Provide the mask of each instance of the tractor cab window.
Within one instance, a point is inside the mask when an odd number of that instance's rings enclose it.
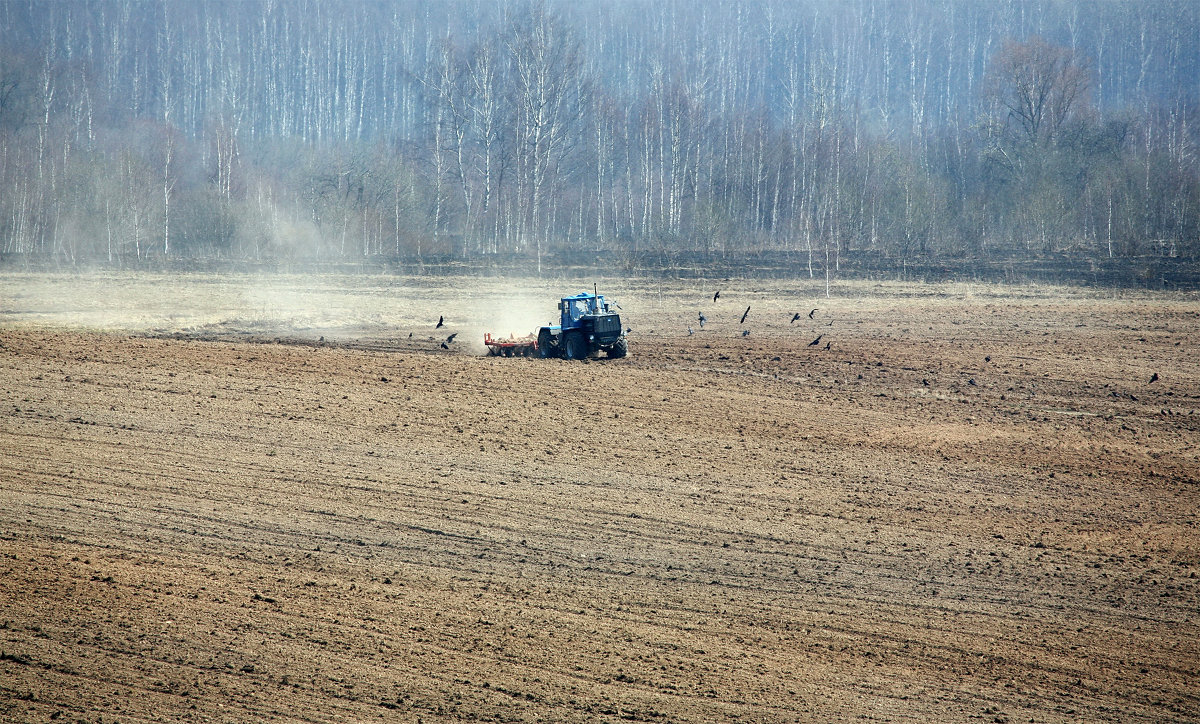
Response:
[[[589,307],[588,300],[584,299],[579,299],[570,301],[570,309],[569,311],[571,320],[577,320],[589,312]]]

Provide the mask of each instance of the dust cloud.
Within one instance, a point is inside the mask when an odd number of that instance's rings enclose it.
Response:
[[[459,278],[450,284],[437,277],[377,275],[207,274],[202,273],[98,272],[80,273],[38,273],[0,272],[0,326],[68,328],[142,334],[176,334],[218,337],[252,335],[335,341],[360,339],[395,340],[435,349],[451,334],[457,334],[451,350],[462,353],[484,354],[484,332],[500,337],[528,335],[541,325],[557,321],[556,300],[589,286],[552,280],[484,278]]]
[[[189,333],[209,331],[311,334],[382,329],[415,320],[407,319],[396,295],[389,292],[396,282],[387,278],[371,277],[355,278],[349,286],[344,279],[297,275],[247,275],[167,274],[144,272],[96,272],[75,274],[49,273],[44,274],[0,273],[0,325],[64,327],[135,333]]]
[[[525,285],[512,284],[507,287],[500,287],[490,291],[482,301],[477,322],[478,334],[474,335],[480,342],[479,351],[483,351],[482,339],[485,332],[497,337],[506,338],[510,336],[521,337],[535,333],[538,327],[553,323],[557,316],[556,300],[541,290],[534,290]]]

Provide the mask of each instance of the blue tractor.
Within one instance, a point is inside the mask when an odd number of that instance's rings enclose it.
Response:
[[[560,324],[540,327],[537,333],[537,355],[543,358],[560,357],[572,360],[584,359],[604,350],[609,358],[621,358],[626,356],[628,351],[627,342],[620,315],[612,310],[601,294],[584,292],[576,295],[562,298],[559,303]]]

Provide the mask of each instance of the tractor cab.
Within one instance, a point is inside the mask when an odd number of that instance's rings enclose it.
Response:
[[[561,329],[566,330],[580,327],[580,321],[584,316],[600,314],[608,311],[608,306],[605,302],[603,296],[592,294],[582,293],[577,295],[562,298],[559,303],[559,308],[561,312]]]

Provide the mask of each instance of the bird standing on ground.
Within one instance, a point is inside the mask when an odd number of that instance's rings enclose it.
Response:
[[[1152,374],[1152,376],[1149,381],[1151,383],[1158,381],[1160,378],[1157,372],[1156,372]]]
[[[435,329],[443,327],[444,323],[444,317],[439,315],[439,319],[435,327]]]
[[[692,327],[690,325],[688,328],[688,334],[689,336],[694,335],[694,331]]]
[[[748,315],[748,313],[750,310],[750,306],[748,305],[746,309],[741,318],[740,323],[744,324]]]
[[[823,336],[824,335],[818,335],[818,337],[811,342],[810,342],[808,346],[816,346],[821,340]]]

